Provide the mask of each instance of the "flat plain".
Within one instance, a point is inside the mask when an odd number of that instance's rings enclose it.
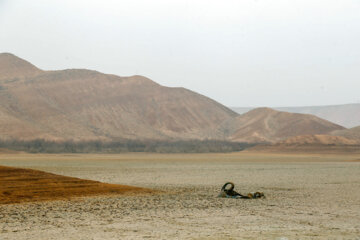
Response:
[[[120,195],[87,197],[65,200],[0,205],[0,239],[176,239],[360,239],[360,154],[286,154],[239,152],[241,153],[217,154],[116,154],[112,155],[90,154],[0,154],[0,165],[34,169],[62,175],[114,184],[122,184],[161,190],[162,193],[139,196]],[[217,198],[220,188],[227,181],[235,182],[235,190],[242,193],[263,191],[267,198],[250,200]]]

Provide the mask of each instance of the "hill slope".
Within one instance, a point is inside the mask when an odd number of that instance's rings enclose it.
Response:
[[[162,86],[143,76],[121,77],[84,69],[72,69],[57,71],[42,71],[26,61],[10,54],[0,54],[0,139],[8,139],[29,140],[41,138],[48,140],[76,140],[74,141],[133,139],[139,140],[150,139],[164,140],[177,139],[216,139],[243,142],[275,142],[294,136],[308,134],[324,134],[345,128],[311,115],[297,114],[281,112],[266,108],[255,109],[243,115],[239,115],[222,105],[206,97],[183,88],[171,88]]]
[[[327,134],[336,130],[343,130],[343,127],[324,120],[312,115],[291,113],[277,111],[269,108],[257,108],[237,117],[230,128],[233,130],[229,137],[234,141],[261,142],[276,142],[290,137],[311,134]]]
[[[10,81],[18,79],[18,78],[35,76],[42,73],[42,71],[30,63],[13,55],[9,53],[0,53],[0,82],[5,80]]]
[[[332,132],[332,135],[337,136],[341,136],[345,137],[349,139],[359,140],[360,142],[360,126],[352,128],[351,129],[339,130]]]
[[[273,108],[276,110],[290,112],[294,113],[311,114],[316,116],[327,120],[345,127],[350,128],[355,127],[360,125],[360,103],[356,103],[352,104],[336,105],[322,106],[318,106],[296,107],[287,107]],[[233,110],[238,113],[242,114],[254,108],[244,108],[234,107]]]
[[[81,69],[74,69],[58,71],[41,71],[29,63],[11,54],[0,54],[0,138],[5,139],[13,138],[27,140],[41,138],[55,140],[67,140],[117,139],[121,138],[138,139],[203,138],[209,137],[209,131],[224,121],[234,118],[237,114],[220,104],[206,97],[183,88],[172,88],[164,87],[142,76],[122,77]]]

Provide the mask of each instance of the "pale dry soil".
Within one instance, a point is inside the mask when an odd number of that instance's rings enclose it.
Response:
[[[106,155],[40,155],[18,154],[0,155],[0,165],[31,168],[59,174],[111,183],[131,185],[164,190],[163,194],[135,196],[90,197],[68,201],[59,201],[4,205],[0,205],[0,239],[151,239],[360,239],[360,155],[300,155],[235,153],[236,154],[184,154],[180,155],[138,154]],[[245,193],[253,191],[263,191],[267,198],[251,200],[231,199],[220,199],[216,197],[222,185],[229,180],[235,182],[235,190]]]

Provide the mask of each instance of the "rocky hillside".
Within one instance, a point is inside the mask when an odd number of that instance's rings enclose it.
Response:
[[[268,108],[257,108],[237,117],[230,128],[233,130],[229,137],[232,141],[261,142],[276,142],[295,136],[313,134],[328,134],[336,130],[342,130],[346,128],[335,124],[312,115],[291,113],[278,111]]]
[[[351,104],[336,105],[322,106],[317,106],[295,107],[286,107],[274,108],[275,110],[295,113],[310,114],[314,115],[320,118],[322,118],[342,126],[349,128],[355,127],[360,125],[360,103],[355,103]],[[234,107],[233,110],[238,113],[242,114],[249,111],[253,109],[253,108],[238,107]]]
[[[0,54],[0,138],[5,139],[11,138],[28,140],[38,138],[57,140],[69,139],[74,140],[109,139],[127,138],[134,139],[205,138],[211,130],[224,121],[234,118],[237,114],[220,104],[206,97],[183,88],[170,88],[162,86],[142,76],[122,77],[81,69],[74,69],[58,71],[42,71],[25,61],[11,54]]]
[[[332,135],[337,136],[341,136],[345,137],[349,139],[358,140],[360,141],[360,126],[352,128],[351,129],[339,130],[332,132]]]
[[[343,127],[311,115],[282,112],[267,108],[259,108],[240,115],[213,100],[184,88],[171,88],[162,86],[143,76],[122,77],[84,69],[72,69],[57,71],[43,71],[26,61],[8,53],[0,54],[0,140],[9,139],[30,140],[34,139],[83,141],[85,140],[154,139],[158,140],[215,139],[243,142],[275,142],[294,136],[310,134],[326,134],[338,130],[344,130]]]

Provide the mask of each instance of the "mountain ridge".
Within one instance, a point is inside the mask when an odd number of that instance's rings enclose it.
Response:
[[[242,137],[247,135],[247,141],[254,142],[262,142],[273,143],[290,137],[307,134],[327,134],[333,131],[346,129],[344,127],[335,124],[328,121],[309,114],[305,114],[291,113],[279,111],[269,108],[257,108],[237,117],[236,122],[237,127],[235,127],[237,130],[231,134],[230,139],[234,141],[241,141],[246,140]]]
[[[336,136],[340,136],[345,137],[349,139],[356,140],[360,141],[360,126],[358,126],[350,129],[338,130],[331,133],[332,135]]]
[[[21,78],[25,77],[34,76],[38,74],[41,74],[43,71],[35,66],[29,62],[14,55],[10,53],[0,53],[0,82],[3,80],[8,79],[8,80],[16,78]]]
[[[319,106],[311,106],[289,107],[274,107],[275,110],[290,112],[294,113],[311,114],[316,116],[327,120],[342,126],[349,128],[355,127],[360,125],[360,103],[350,103],[348,104],[331,105]],[[243,114],[255,108],[251,107],[231,107],[231,109],[240,114]]]
[[[83,140],[125,138],[133,139],[140,138],[150,139],[189,138],[206,138],[207,128],[212,128],[223,121],[237,115],[236,113],[213,100],[202,95],[183,88],[170,88],[162,86],[143,76],[122,77],[90,70],[78,69],[72,69],[52,71],[40,71],[13,55],[9,62],[19,62],[25,64],[24,68],[18,67],[18,69],[25,69],[25,73],[20,72],[2,76],[0,95],[0,109],[2,117],[0,121],[0,129],[3,138],[13,137],[23,139],[43,138],[53,140],[67,139]],[[28,69],[35,70],[27,77]]]
[[[184,88],[174,88],[163,86],[145,77],[137,75],[128,77],[106,74],[97,71],[84,69],[70,69],[51,71],[43,71],[30,63],[11,54],[0,54],[0,139],[32,140],[37,139],[42,139],[54,141],[90,141],[94,140],[111,141],[122,139],[144,140],[148,139],[169,141],[173,140],[208,139],[255,143],[262,142],[276,142],[294,136],[302,134],[327,134],[334,131],[344,130],[345,128],[312,115],[280,112],[269,108],[259,108],[244,114],[240,115],[214,100],[203,95]]]

